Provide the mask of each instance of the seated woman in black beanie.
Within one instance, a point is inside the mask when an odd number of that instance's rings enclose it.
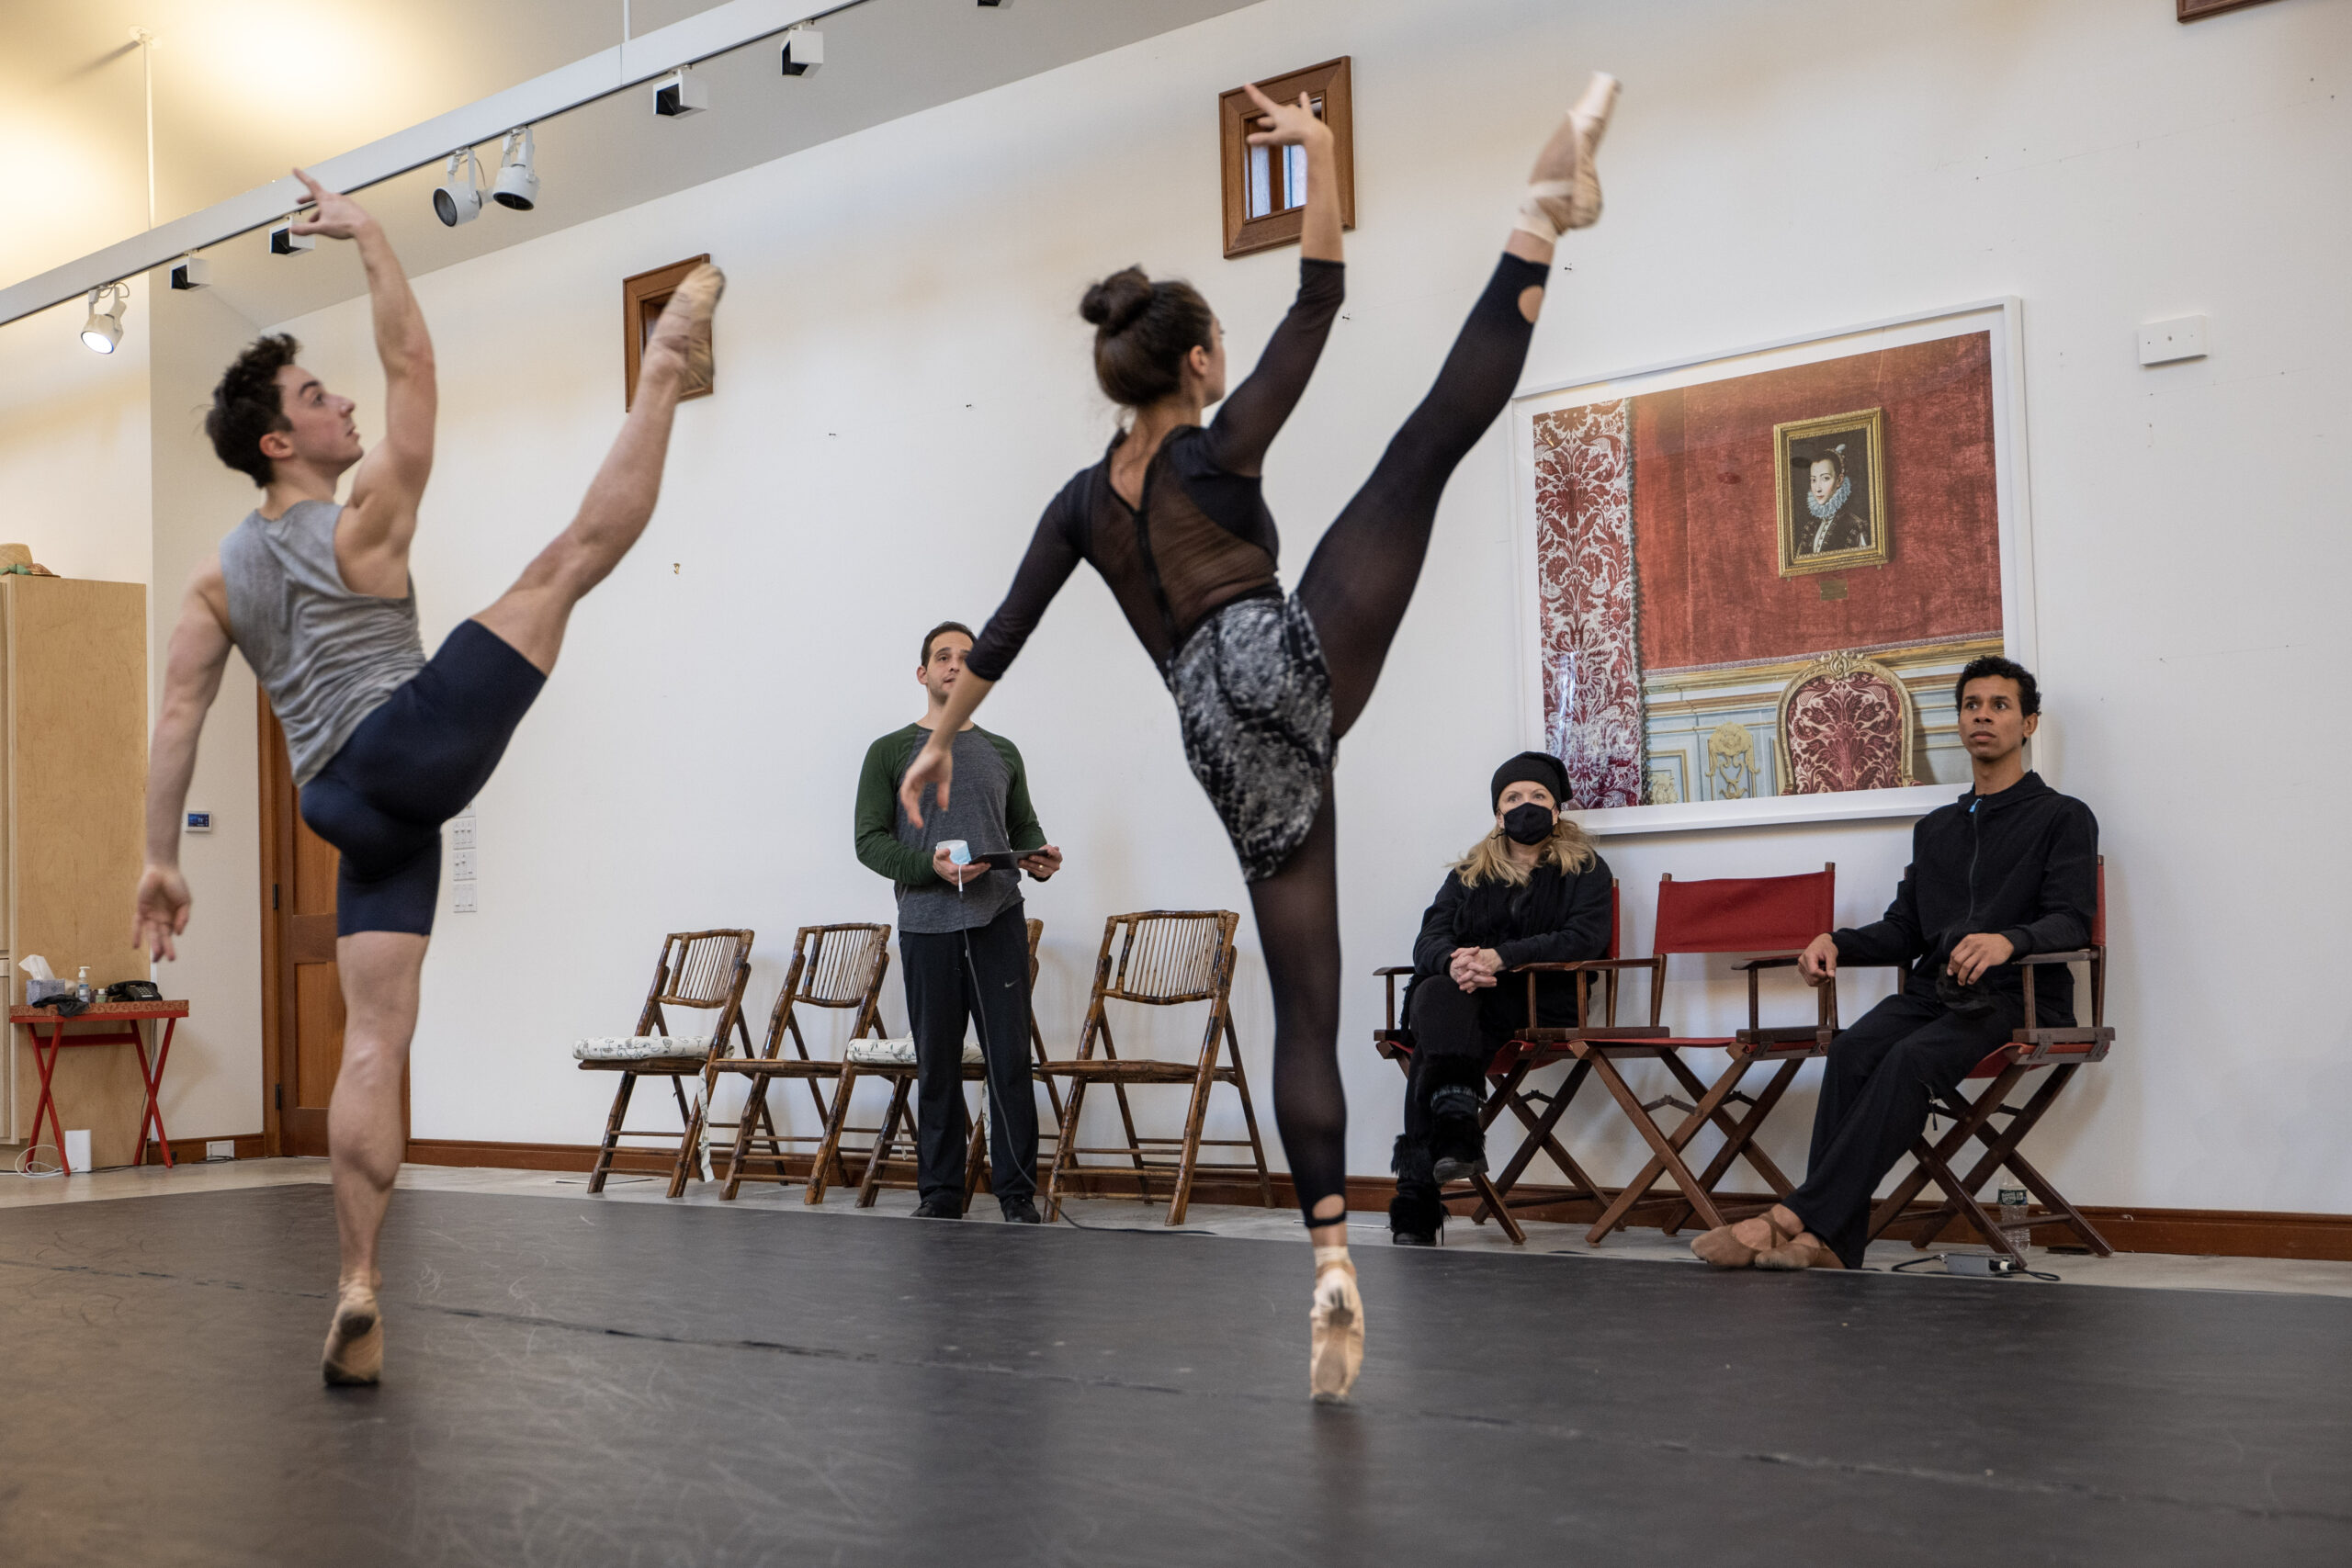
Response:
[[[1496,827],[1453,867],[1424,917],[1405,1006],[1414,1042],[1403,1133],[1394,1147],[1397,1190],[1390,1209],[1392,1241],[1397,1245],[1432,1246],[1443,1215],[1438,1188],[1487,1168],[1479,1115],[1488,1062],[1514,1031],[1527,1025],[1525,986],[1499,984],[1499,976],[1521,964],[1604,957],[1610,935],[1611,873],[1580,829],[1557,815],[1569,792],[1565,767],[1555,757],[1531,750],[1498,769],[1490,784]],[[1574,976],[1565,973],[1537,976],[1537,1023],[1570,1027],[1577,1021]]]

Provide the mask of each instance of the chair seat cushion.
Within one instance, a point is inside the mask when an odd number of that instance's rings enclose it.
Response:
[[[577,1061],[624,1061],[670,1059],[707,1056],[712,1044],[712,1037],[706,1035],[591,1037],[576,1042],[572,1054]]]
[[[861,1037],[851,1042],[844,1051],[844,1061],[863,1066],[911,1067],[917,1066],[916,1043],[911,1037],[887,1038],[879,1037]],[[978,1043],[967,1041],[963,1048],[962,1060],[965,1065],[980,1065],[985,1060]]]

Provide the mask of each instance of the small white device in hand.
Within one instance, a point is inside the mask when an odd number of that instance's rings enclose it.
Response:
[[[941,845],[947,852],[951,863],[957,865],[970,864],[971,857],[967,841],[959,840],[943,841]]]

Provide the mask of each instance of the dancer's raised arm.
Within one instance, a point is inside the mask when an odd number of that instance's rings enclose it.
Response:
[[[336,541],[337,559],[350,588],[396,599],[408,592],[407,554],[433,461],[438,385],[429,332],[400,262],[374,218],[352,197],[326,189],[301,169],[296,170],[316,207],[315,215],[294,225],[294,232],[351,241],[356,246],[368,281],[376,345],[386,380],[385,433],[381,443],[359,462]]]
[[[1265,113],[1249,142],[1272,149],[1298,144],[1305,149],[1307,165],[1306,200],[1302,227],[1300,287],[1294,306],[1268,341],[1255,369],[1224,400],[1207,433],[1213,460],[1228,472],[1247,476],[1259,474],[1268,448],[1306,390],[1344,297],[1341,227],[1333,137],[1328,126],[1313,114],[1304,93],[1296,105],[1275,104],[1252,85],[1249,90]]]

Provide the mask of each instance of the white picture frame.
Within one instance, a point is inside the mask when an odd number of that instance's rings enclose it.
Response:
[[[1985,333],[1989,340],[2002,615],[2006,656],[2033,668],[2038,649],[2022,342],[2022,300],[2008,296],[1758,344],[1728,351],[1525,388],[1514,395],[1507,414],[1511,464],[1519,707],[1527,747],[1545,749],[1540,604],[1536,570],[1538,538],[1535,420],[1561,410],[1969,333]],[[1939,783],[1907,787],[1610,807],[1566,814],[1595,836],[1917,817],[1954,798],[1954,785]]]

